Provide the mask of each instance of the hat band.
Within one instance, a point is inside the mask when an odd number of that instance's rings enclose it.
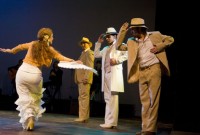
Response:
[[[117,35],[119,33],[115,32],[106,32],[107,36],[108,34],[113,35],[111,34]]]
[[[130,26],[146,26],[143,24],[133,24]]]
[[[82,41],[79,43],[91,43],[87,41],[86,41]]]

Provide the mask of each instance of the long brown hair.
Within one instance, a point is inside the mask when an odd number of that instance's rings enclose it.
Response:
[[[32,50],[32,54],[33,58],[40,66],[44,65],[48,67],[50,66],[52,61],[53,55],[50,50],[51,45],[48,40],[53,34],[53,31],[49,28],[41,28],[38,32],[37,39],[38,37],[38,40],[34,42]]]

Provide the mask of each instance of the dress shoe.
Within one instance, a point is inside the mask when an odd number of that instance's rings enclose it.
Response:
[[[113,129],[117,127],[115,126],[114,126],[107,124],[100,124],[100,127],[108,129]]]
[[[140,132],[137,132],[136,135],[156,135],[156,132],[144,131]]]
[[[88,119],[82,119],[78,118],[73,121],[77,122],[82,123],[87,123],[88,121]]]
[[[33,131],[34,127],[34,117],[30,117],[29,116],[27,125],[26,130],[29,131]]]

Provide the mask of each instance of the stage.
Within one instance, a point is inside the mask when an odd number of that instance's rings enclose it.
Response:
[[[16,111],[7,111],[1,110],[0,113],[0,135],[133,135],[137,132],[140,131],[140,126],[141,122],[140,119],[132,118],[134,119],[119,119],[118,127],[115,129],[103,129],[98,125],[104,123],[104,118],[102,117],[91,117],[88,123],[79,123],[72,121],[78,116],[74,115],[61,114],[49,113],[44,113],[43,115],[35,125],[34,131],[27,131],[22,129],[21,124],[17,121],[19,121],[18,112]],[[168,124],[159,123],[158,135],[197,135],[199,134],[176,131],[173,131],[172,125]]]

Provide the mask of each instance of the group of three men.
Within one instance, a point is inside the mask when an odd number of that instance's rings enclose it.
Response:
[[[80,44],[84,51],[82,53],[79,59],[86,65],[90,67],[94,67],[94,58],[102,58],[102,86],[101,88],[104,93],[104,99],[106,104],[105,111],[105,123],[99,125],[103,128],[112,128],[117,127],[118,121],[119,101],[118,92],[124,92],[123,70],[122,63],[128,59],[127,65],[128,69],[127,79],[128,83],[134,83],[139,81],[139,90],[140,98],[142,106],[141,114],[142,122],[142,130],[136,135],[155,135],[157,131],[157,122],[159,102],[160,98],[161,82],[161,77],[162,73],[170,75],[169,67],[166,55],[165,48],[172,44],[174,41],[173,37],[161,34],[159,31],[155,32],[147,32],[144,19],[140,18],[132,18],[130,26],[126,21],[121,27],[119,33],[112,27],[107,28],[106,33],[99,36],[98,40],[95,44],[95,47],[94,51],[91,50],[92,44],[87,37],[83,37]],[[84,70],[75,70],[75,81],[78,85],[79,95],[78,99],[79,101],[79,118],[74,120],[77,122],[85,122],[89,119],[89,115],[90,89],[92,83],[93,75],[92,71]],[[132,37],[128,39],[126,44],[122,43],[126,35],[126,33],[130,30]],[[108,45],[101,50],[101,46],[105,39]]]

